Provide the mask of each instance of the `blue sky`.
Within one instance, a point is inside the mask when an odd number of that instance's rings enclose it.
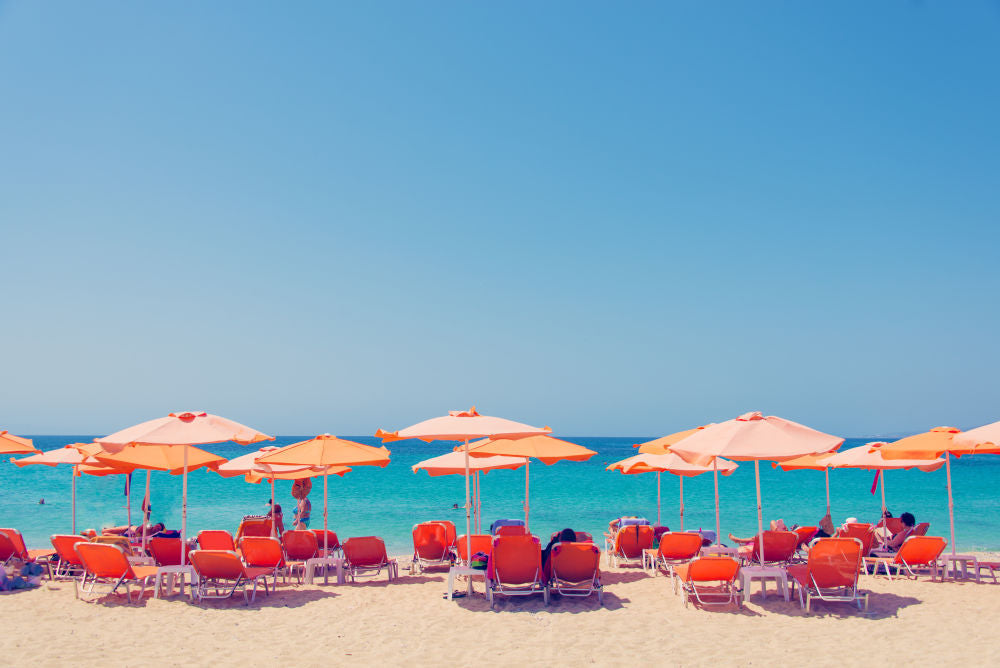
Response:
[[[4,258],[0,428],[23,433],[105,433],[173,410],[206,409],[278,434],[368,434],[475,404],[484,412],[549,426],[566,435],[656,435],[758,409],[846,436],[915,431],[946,423],[965,428],[1000,419],[996,380],[1000,375],[1000,187],[1000,8],[995,2],[505,3],[0,3],[0,237]]]

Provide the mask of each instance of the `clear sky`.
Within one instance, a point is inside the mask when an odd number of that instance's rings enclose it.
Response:
[[[758,409],[845,436],[917,431],[944,423],[964,428],[1000,419],[1000,10],[995,1],[927,2],[476,2],[229,3],[0,2],[0,247],[3,251],[0,426],[16,433],[105,433],[175,410],[208,410],[278,434],[369,434],[475,404],[482,412],[550,426],[563,435],[657,435]]]

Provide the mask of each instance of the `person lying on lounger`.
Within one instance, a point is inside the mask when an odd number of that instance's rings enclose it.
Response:
[[[914,515],[908,512],[904,512],[899,517],[903,524],[903,529],[892,535],[884,544],[884,548],[888,550],[895,551],[900,548],[905,540],[913,534],[916,524]]]

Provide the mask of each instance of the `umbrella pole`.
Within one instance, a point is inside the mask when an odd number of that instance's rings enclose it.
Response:
[[[884,523],[886,510],[885,489],[884,481],[885,477],[885,471],[883,470],[878,471],[881,493],[881,504],[882,516],[881,518]]]
[[[76,478],[78,474],[78,466],[74,465],[72,468],[72,533],[76,535]]]
[[[480,473],[477,471],[474,478],[475,486],[475,511],[476,515],[475,530],[477,534],[481,533],[481,482]]]
[[[130,532],[132,527],[131,520],[131,472],[125,474],[126,476],[126,484],[127,518],[127,524]]]
[[[472,554],[471,549],[471,537],[472,533],[471,520],[471,510],[472,506],[470,496],[470,474],[468,438],[464,438],[464,450],[465,478],[466,505],[467,551],[467,558],[471,561]],[[472,577],[467,578],[468,583],[467,588],[467,595],[471,597],[473,591],[472,586]]]
[[[715,498],[716,520],[716,545],[720,545],[721,535],[721,529],[720,516],[719,501],[718,478],[718,472],[717,457],[713,461],[714,468],[713,473],[714,480]]]
[[[762,507],[761,500],[760,482],[759,475],[759,460],[754,460],[755,468],[755,475],[757,502],[758,528],[759,557],[762,567],[765,560],[763,541]]]
[[[680,501],[679,505],[680,519],[680,531],[683,532],[684,530],[684,512],[683,489],[683,476],[678,476],[680,487]]]
[[[525,471],[525,500],[524,504],[525,518],[525,528],[528,529],[529,525],[529,478],[530,460],[526,458]]]
[[[324,479],[324,508],[323,512],[324,516],[324,550],[323,555],[324,559],[329,559],[328,532],[328,467],[324,472],[323,481]],[[324,564],[324,573],[327,573],[328,564]]]
[[[657,526],[661,526],[661,472],[657,471],[656,473],[657,485]]]
[[[952,554],[956,554],[954,523],[952,488],[950,462],[950,452],[945,451],[947,483],[950,531]]]
[[[274,478],[272,477],[270,481],[271,493],[271,503],[270,507],[271,523],[271,537],[275,537],[276,532],[275,521],[275,509],[274,505],[275,499]]]
[[[831,515],[830,500],[829,471],[829,467],[824,469],[825,474],[826,490],[826,514]]]
[[[149,507],[149,493],[151,470],[147,468],[143,514],[143,521],[142,544],[144,551],[147,543],[147,530],[151,514]]]
[[[186,548],[187,544],[186,540],[187,490],[188,462],[188,445],[183,446],[183,468],[182,491],[182,523],[181,536],[182,540],[181,559],[182,568],[186,562]]]

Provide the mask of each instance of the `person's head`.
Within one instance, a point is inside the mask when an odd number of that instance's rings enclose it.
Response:
[[[914,527],[916,523],[915,522],[915,518],[913,514],[908,512],[905,512],[900,515],[900,519],[905,526],[910,527]]]
[[[572,529],[566,528],[561,531],[559,538],[560,542],[576,542],[576,534]]]
[[[150,528],[153,533],[157,533],[165,530],[165,524],[163,523],[155,523],[157,524],[153,524]]]

